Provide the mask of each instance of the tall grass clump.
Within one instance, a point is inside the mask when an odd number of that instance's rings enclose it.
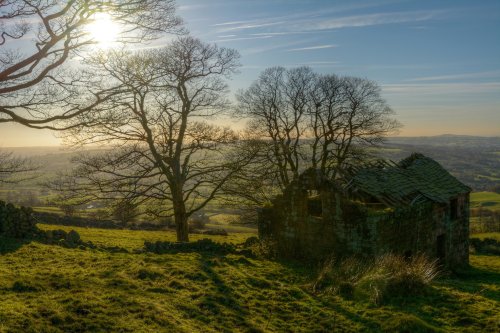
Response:
[[[312,286],[314,292],[326,292],[357,299],[365,299],[377,304],[394,297],[419,295],[425,291],[438,274],[437,260],[432,260],[420,254],[409,259],[399,255],[387,254],[373,259],[365,259],[352,257],[341,260],[330,259],[325,262]]]

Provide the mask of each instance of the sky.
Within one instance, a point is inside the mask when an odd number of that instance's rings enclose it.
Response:
[[[423,0],[413,1],[370,0],[358,1],[295,0],[178,0],[178,12],[193,36],[220,46],[234,48],[240,52],[242,67],[229,83],[233,93],[250,85],[265,68],[276,66],[294,67],[306,65],[321,73],[356,76],[376,81],[382,88],[382,94],[396,113],[396,117],[403,125],[399,136],[422,136],[448,134],[500,136],[500,0],[462,1],[458,0],[448,1]],[[54,145],[60,143],[50,132],[25,129],[21,126],[0,124],[0,146]],[[158,41],[147,47],[161,47],[162,41]]]

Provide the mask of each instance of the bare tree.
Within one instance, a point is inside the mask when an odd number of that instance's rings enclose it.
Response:
[[[226,97],[227,87],[223,79],[237,69],[239,56],[236,51],[204,43],[191,37],[182,37],[174,41],[164,49],[143,51],[135,53],[117,52],[108,55],[106,60],[95,64],[109,79],[120,84],[120,93],[102,105],[95,114],[85,114],[73,121],[88,126],[74,128],[69,136],[79,144],[96,143],[114,144],[116,148],[103,154],[81,157],[78,161],[81,167],[76,171],[82,186],[88,194],[93,191],[101,198],[120,196],[137,204],[147,201],[162,202],[161,209],[156,213],[174,216],[178,241],[188,241],[188,218],[194,213],[205,207],[219,192],[224,183],[241,168],[243,158],[230,148],[237,143],[237,135],[228,128],[215,125],[206,121],[227,109],[229,103]]]
[[[181,21],[175,14],[175,0],[115,0],[111,1],[91,0],[2,0],[0,4],[0,123],[17,122],[30,127],[60,129],[57,123],[88,111],[117,93],[109,88],[101,90],[89,89],[91,77],[82,76],[80,71],[81,63],[78,59],[86,58],[89,47],[97,43],[87,29],[100,13],[106,13],[120,28],[116,43],[137,43],[157,38],[164,32],[181,32]],[[27,43],[28,38],[33,41]]]
[[[17,183],[21,181],[31,179],[37,176],[34,172],[38,169],[38,166],[30,160],[25,158],[19,157],[14,156],[12,152],[0,151],[0,183]]]
[[[320,170],[322,174],[334,179],[351,164],[361,160],[366,157],[367,152],[365,148],[374,147],[382,143],[386,136],[396,131],[401,125],[391,117],[394,113],[382,97],[380,88],[375,82],[365,79],[353,77],[338,77],[334,75],[324,75],[317,78],[311,97],[308,113],[307,133],[304,137],[309,141],[308,147],[310,154],[308,160],[313,168]]]
[[[305,67],[288,70],[282,67],[274,67],[266,70],[260,75],[259,80],[238,95],[239,105],[238,112],[240,116],[250,118],[249,127],[256,137],[268,138],[267,145],[261,145],[265,150],[265,155],[274,166],[275,178],[280,188],[285,187],[292,180],[298,177],[303,158],[302,145],[301,140],[304,136],[306,129],[309,96],[314,83],[315,76],[309,68]]]
[[[321,75],[314,73],[308,66],[288,70],[281,67],[274,67],[264,71],[256,82],[237,96],[239,103],[238,116],[249,119],[248,125],[254,136],[253,146],[255,147],[255,140],[260,141],[260,157],[247,167],[247,175],[241,173],[232,193],[237,195],[237,189],[253,182],[259,173],[266,174],[261,179],[259,187],[254,185],[250,188],[266,189],[275,188],[282,190],[303,171],[308,168],[313,168],[334,179],[340,175],[350,163],[364,156],[364,148],[382,143],[384,137],[393,132],[401,125],[390,116],[394,113],[381,96],[379,86],[372,81],[353,77],[339,77],[335,75]],[[255,194],[247,191],[239,195],[248,198]],[[265,196],[259,195],[254,201],[263,200]],[[249,178],[253,173],[254,179]]]

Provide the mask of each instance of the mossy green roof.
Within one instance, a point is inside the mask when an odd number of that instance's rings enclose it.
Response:
[[[411,156],[398,163],[379,162],[365,167],[362,167],[355,171],[348,186],[350,192],[363,192],[390,206],[406,205],[425,200],[430,200],[435,202],[444,203],[448,202],[457,195],[466,193],[472,190],[455,178],[438,163],[434,160],[421,154],[412,154]]]

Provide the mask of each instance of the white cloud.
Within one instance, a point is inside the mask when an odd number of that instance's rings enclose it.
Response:
[[[386,84],[382,85],[382,92],[388,94],[404,94],[421,95],[425,94],[429,95],[456,94],[464,95],[465,94],[488,93],[496,93],[500,92],[500,82],[491,82],[487,83],[450,83],[406,84]]]
[[[218,39],[211,42],[221,43],[226,42],[238,41],[245,40],[249,40],[266,39],[274,37],[269,35],[265,35],[263,36],[244,37],[228,38]],[[221,38],[222,38],[222,36],[218,36]]]
[[[500,76],[500,70],[496,70],[492,71],[479,72],[469,73],[465,73],[449,75],[421,77],[416,78],[405,80],[409,82],[430,81],[454,80],[460,79],[481,78],[495,78]]]
[[[332,48],[337,47],[337,45],[331,44],[328,44],[324,45],[320,45],[307,47],[297,48],[286,50],[289,51],[303,51],[314,50]]]
[[[251,20],[246,20],[242,21],[237,21],[225,22],[211,25],[214,26],[221,26],[236,25],[240,24],[249,23],[253,21]]]
[[[410,12],[399,12],[381,13],[361,15],[327,19],[321,20],[310,20],[307,24],[299,23],[305,30],[316,30],[335,29],[353,27],[361,27],[377,25],[388,24],[411,22],[417,22],[424,21],[436,18],[443,13],[440,11],[414,11]]]
[[[256,29],[274,26],[280,27],[282,31],[278,32],[273,31],[269,33],[283,34],[296,33],[309,33],[315,31],[319,31],[336,29],[354,27],[360,27],[411,22],[421,22],[444,17],[449,11],[438,10],[426,11],[385,12],[381,13],[368,14],[328,18],[323,16],[331,11],[325,10],[324,12],[313,15],[308,13],[246,21],[233,21],[213,25],[219,27],[218,32],[224,32],[249,29]]]
[[[240,25],[234,27],[226,28],[222,30],[221,31],[225,32],[238,30],[242,30],[259,28],[272,26],[281,25],[287,22],[285,21],[275,21],[277,22],[260,23],[256,23]]]

